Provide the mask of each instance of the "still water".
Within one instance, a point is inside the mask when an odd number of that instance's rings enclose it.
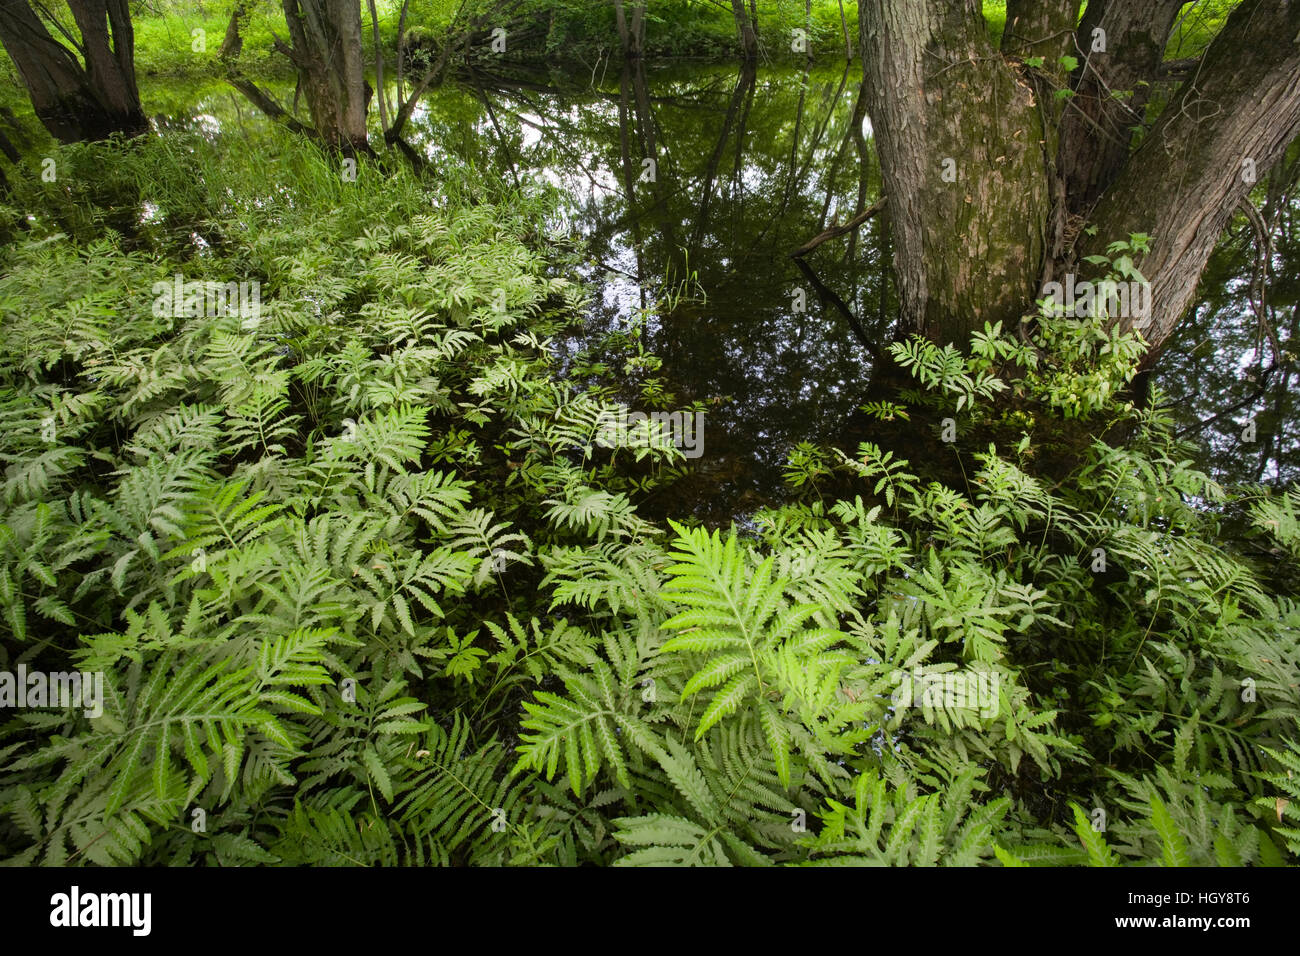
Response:
[[[661,362],[666,393],[653,392],[642,373],[630,373],[624,401],[632,408],[682,408],[705,403],[704,451],[685,478],[645,505],[723,523],[785,498],[781,466],[799,440],[854,448],[872,427],[857,410],[867,391],[877,346],[890,341],[897,304],[887,268],[891,251],[879,217],[821,245],[800,264],[789,253],[830,227],[850,220],[880,197],[879,170],[860,103],[860,66],[742,68],[728,65],[598,66],[595,71],[465,76],[430,93],[413,117],[406,137],[433,165],[471,163],[513,181],[555,191],[559,199],[555,229],[580,241],[591,306],[562,349],[569,360],[616,332],[635,334]],[[1286,483],[1300,479],[1300,447],[1292,387],[1300,268],[1300,218],[1293,203],[1272,211],[1285,225],[1269,266],[1261,323],[1254,238],[1246,226],[1225,237],[1202,284],[1200,304],[1158,361],[1155,378],[1195,455],[1221,481]],[[204,127],[262,121],[232,90],[206,92],[188,103],[188,121]],[[1256,425],[1253,443],[1241,437],[1252,418]]]

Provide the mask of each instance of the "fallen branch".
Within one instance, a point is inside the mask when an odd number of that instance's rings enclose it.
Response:
[[[791,258],[799,259],[811,252],[825,242],[849,233],[870,219],[884,208],[886,201],[886,197],[881,197],[877,202],[843,225],[833,226],[812,239],[791,253]]]

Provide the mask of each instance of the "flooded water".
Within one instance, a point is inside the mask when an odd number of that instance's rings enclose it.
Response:
[[[879,218],[821,245],[800,264],[790,253],[828,228],[853,218],[880,197],[880,183],[867,123],[855,119],[861,66],[741,69],[735,66],[623,67],[620,63],[589,74],[472,75],[432,92],[413,117],[407,138],[433,165],[471,163],[511,181],[535,182],[559,195],[558,229],[585,243],[584,273],[593,303],[563,348],[569,361],[614,333],[640,336],[646,350],[662,359],[663,394],[646,388],[644,373],[630,372],[623,400],[633,409],[705,407],[704,453],[656,505],[723,524],[785,497],[781,466],[797,441],[855,446],[871,427],[857,411],[868,389],[874,345],[890,341],[897,302],[888,274],[889,244]],[[1225,240],[1207,275],[1196,314],[1162,356],[1155,383],[1167,393],[1185,437],[1204,446],[1203,462],[1223,481],[1295,481],[1300,475],[1292,372],[1272,354],[1295,351],[1298,230],[1275,249],[1265,313],[1271,333],[1258,319],[1249,300],[1256,259],[1249,228]],[[189,122],[262,122],[232,90],[198,96]],[[1257,423],[1253,442],[1241,437],[1252,418]],[[1296,220],[1294,208],[1276,213]]]

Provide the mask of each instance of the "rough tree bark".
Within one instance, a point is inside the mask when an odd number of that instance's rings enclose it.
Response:
[[[1044,247],[1050,193],[1044,170],[1044,119],[1031,85],[992,47],[978,0],[864,0],[867,103],[872,119],[895,250],[895,266],[906,327],[942,339],[962,342],[986,321],[1015,320],[1033,296]]]
[[[1152,285],[1153,315],[1145,336],[1157,346],[1168,338],[1194,299],[1197,282],[1218,240],[1255,181],[1278,162],[1300,129],[1300,0],[1248,0],[1234,11],[1193,75],[1183,83],[1143,143],[1115,175],[1090,214],[1098,228],[1096,240],[1085,240],[1080,252],[1096,252],[1101,238],[1141,231],[1153,235],[1151,251],[1141,265]]]
[[[1083,256],[1103,251],[1108,242],[1139,232],[1152,235],[1151,249],[1139,265],[1152,285],[1152,315],[1143,332],[1154,346],[1149,363],[1185,313],[1211,251],[1251,186],[1249,170],[1265,175],[1300,132],[1300,0],[1240,0],[1202,58],[1184,69],[1187,78],[1174,88],[1161,60],[1184,0],[1087,0],[1023,0],[1011,0],[1000,49],[989,40],[979,0],[862,0],[868,96],[888,206],[904,324],[937,340],[962,343],[986,321],[1013,321],[1031,312],[1045,280],[1076,269]],[[1142,121],[1163,83],[1168,104],[1152,125]],[[1068,54],[1078,62],[1068,75],[1060,58]]]
[[[1128,158],[1132,127],[1141,123],[1176,17],[1188,0],[1146,0],[1141,4],[1113,0],[1094,2],[1087,7],[1078,30],[1080,66],[1071,84],[1076,94],[1061,124],[1060,162],[1071,213],[1085,213]],[[1057,53],[1076,53],[1066,33],[1069,48]]]
[[[360,4],[357,0],[282,0],[291,43],[287,44],[277,38],[275,47],[286,55],[295,66],[317,135],[328,145],[349,151],[368,150],[366,116],[369,94],[363,67]]]
[[[78,45],[83,62],[74,51],[55,39],[27,0],[0,0],[0,40],[12,59],[29,94],[37,117],[52,135],[63,142],[104,139],[116,132],[135,137],[150,127],[140,104],[134,73],[132,27],[127,0],[67,0],[81,38]]]

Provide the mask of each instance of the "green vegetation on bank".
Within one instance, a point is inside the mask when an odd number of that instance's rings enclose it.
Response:
[[[602,56],[618,55],[619,42],[613,0],[522,0],[499,25],[511,27],[506,36],[506,60],[575,62],[593,67]],[[135,22],[137,61],[142,75],[177,75],[212,69],[236,1],[161,0],[138,9]],[[817,58],[844,58],[846,29],[850,48],[858,52],[857,4],[851,0],[814,0],[806,11],[804,0],[757,0],[754,6],[763,58],[770,60],[803,60],[791,47],[795,30],[806,30],[809,50]],[[736,26],[728,3],[711,0],[647,0],[644,56],[655,59],[674,58],[734,59],[738,54]],[[431,0],[411,3],[406,10],[405,39],[410,51],[440,46],[451,27],[488,11],[485,32],[498,25],[490,13],[501,0]],[[281,4],[265,0],[249,5],[244,27],[246,68],[252,72],[284,70],[272,50],[274,37],[285,33]],[[1232,0],[1197,0],[1182,13],[1169,46],[1170,59],[1196,55],[1220,29]],[[381,48],[390,60],[396,50],[402,11],[402,0],[376,0]],[[1000,38],[1006,22],[1006,0],[984,0],[984,13],[992,39]],[[363,12],[363,45],[373,59],[372,23],[367,6]],[[203,52],[196,51],[195,30],[203,30]],[[485,46],[491,41],[486,33],[479,38]]]
[[[236,0],[159,0],[133,7],[135,62],[147,107],[162,108],[173,97],[168,86],[181,78],[225,85],[218,55],[234,8],[244,7],[240,69],[249,76],[291,77],[291,66],[274,48],[275,37],[285,38],[284,8],[271,0],[247,3]],[[606,68],[620,55],[613,3],[594,0],[521,0],[504,20],[509,27],[502,62],[559,63],[578,69]],[[690,58],[725,61],[739,56],[736,26],[729,5],[715,0],[647,0],[644,55],[648,59]],[[821,60],[843,60],[846,34],[855,56],[859,50],[856,2],[814,0],[808,12],[801,0],[756,0],[760,52],[763,60],[800,62],[806,57],[791,50],[793,30],[806,30],[809,53]],[[497,6],[502,0],[431,0],[408,5],[404,25],[407,77],[429,62],[448,39],[459,35],[455,27]],[[1197,55],[1221,27],[1230,0],[1199,0],[1185,9],[1169,45],[1169,59]],[[402,0],[376,0],[381,50],[389,67],[387,81],[391,84],[402,13]],[[0,103],[21,115],[31,110],[11,61],[0,57],[8,82]],[[992,39],[1000,38],[1005,24],[1005,0],[985,0],[984,11]],[[372,69],[375,53],[369,7],[363,9],[363,49]],[[493,21],[490,15],[477,39],[485,59]],[[49,11],[73,25],[67,10],[56,6]]]
[[[507,28],[505,60],[515,61],[567,60],[577,56],[592,66],[602,56],[617,52],[619,42],[613,3],[587,0],[557,4],[543,0],[526,0],[502,20]],[[141,74],[185,74],[212,67],[236,2],[201,3],[180,0],[141,10],[135,23],[138,63]],[[732,59],[737,53],[736,29],[729,7],[707,0],[651,0],[647,7],[645,56],[654,58],[677,57]],[[815,0],[809,22],[802,2],[761,0],[757,9],[764,51],[769,58],[784,59],[796,56],[790,48],[793,29],[806,29],[813,54],[820,56],[844,55],[844,23],[857,50],[856,4],[845,4],[843,23],[836,0]],[[404,22],[407,47],[414,50],[439,45],[450,28],[496,6],[493,0],[411,2]],[[283,10],[278,3],[263,2],[251,5],[243,30],[246,51],[254,57],[247,69],[276,68],[263,61],[276,58],[272,51],[274,35],[284,36]],[[402,3],[398,0],[376,0],[382,50],[390,59],[396,50]],[[374,55],[369,8],[363,13],[364,41],[368,59]],[[482,43],[488,47],[494,21],[489,14]],[[203,52],[195,51],[195,30],[203,30]]]
[[[631,387],[670,408],[636,325],[561,369],[554,346],[585,305],[567,240],[546,234],[547,196],[506,192],[469,169],[447,167],[433,186],[398,163],[343,181],[335,159],[274,129],[238,147],[187,134],[58,149],[59,182],[13,168],[0,282],[0,582],[1,670],[102,672],[102,713],[73,708],[5,711],[0,726],[0,857],[27,863],[504,863],[1283,864],[1300,854],[1300,594],[1300,496],[1223,489],[1195,469],[1156,397],[1144,410],[1123,399],[1143,343],[1086,321],[1041,314],[1029,339],[990,327],[963,353],[912,339],[890,349],[909,385],[868,411],[941,451],[909,461],[876,443],[852,451],[807,447],[790,456],[789,480],[805,497],[734,530],[647,521],[636,506],[686,464],[654,428],[620,426],[613,396]],[[240,313],[167,298],[180,282],[258,282],[257,307]],[[1143,238],[1111,248],[1116,271]]]

